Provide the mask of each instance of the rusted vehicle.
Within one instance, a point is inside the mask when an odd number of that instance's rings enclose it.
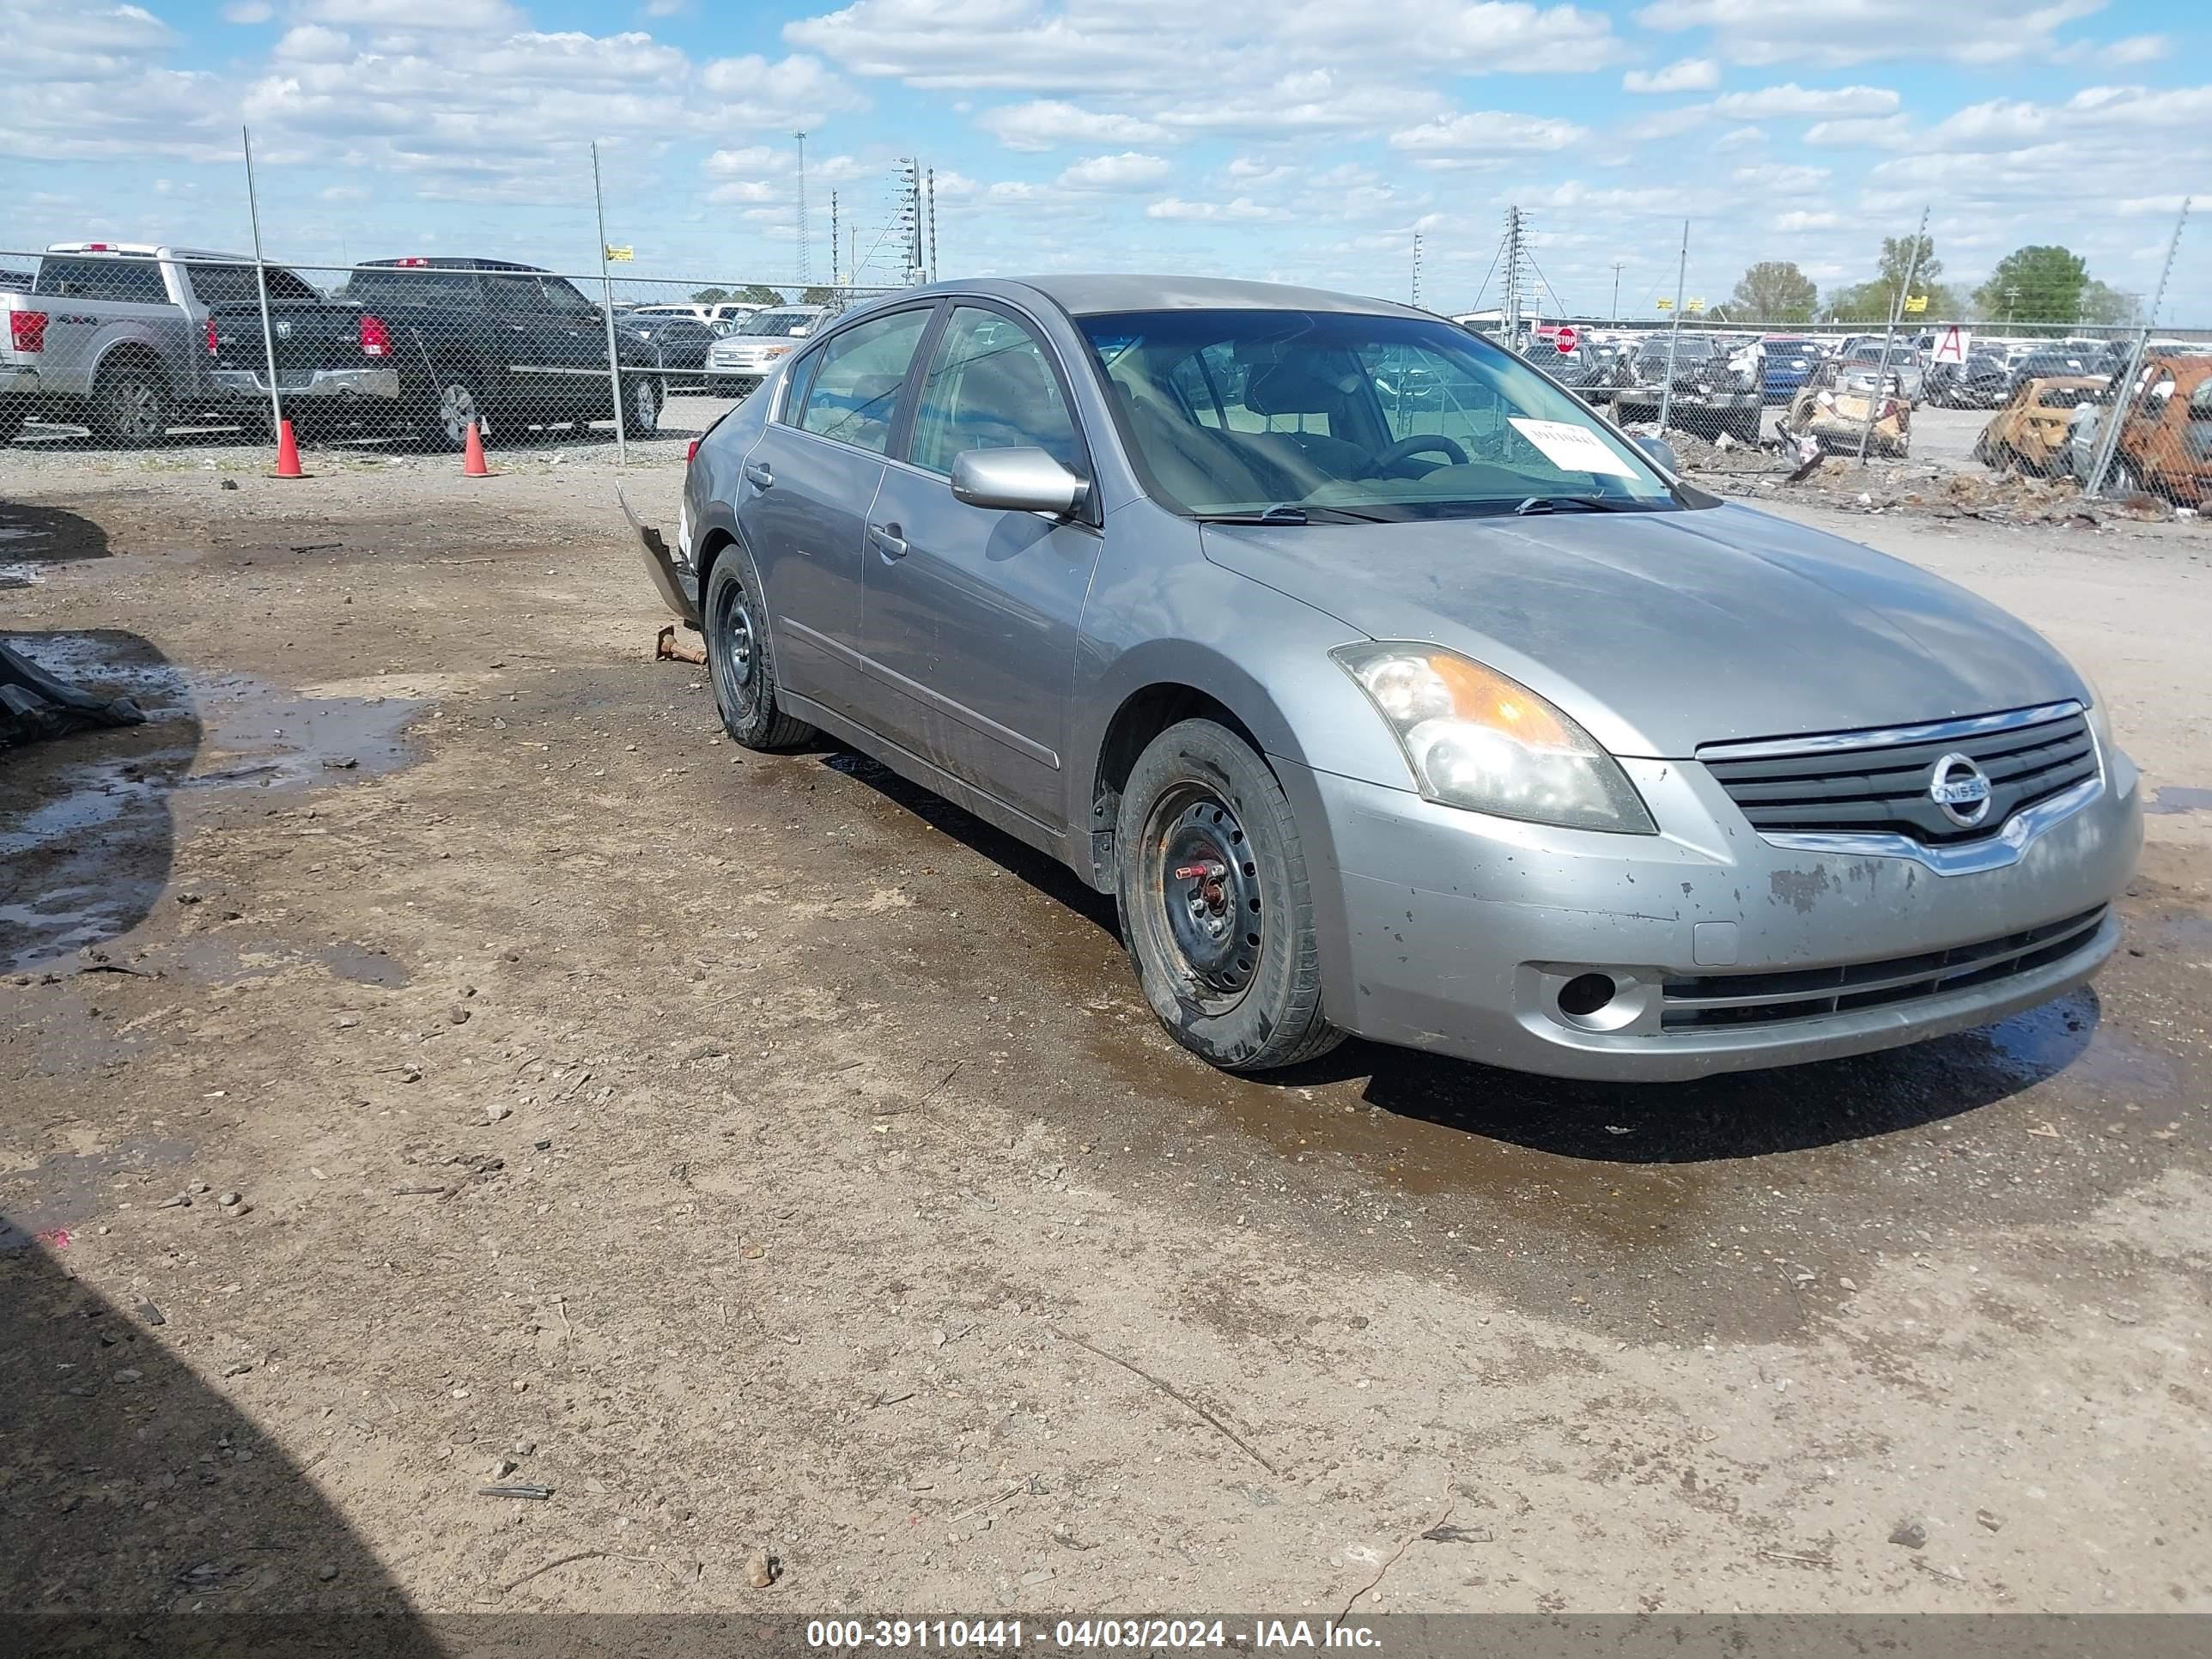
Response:
[[[2106,494],[2118,495],[2146,491],[2179,505],[2197,507],[2212,499],[2212,356],[2175,355],[2148,357],[2136,377],[2134,392],[2128,401],[2112,470],[2105,481]],[[2084,476],[2092,462],[2081,459],[2074,466],[2077,476]],[[2081,436],[2094,436],[2092,427]]]
[[[1878,398],[1874,425],[1867,441],[1868,453],[1900,459],[1908,453],[1910,440],[1910,407],[1895,371],[1884,377],[1877,394],[1877,365],[1833,358],[1819,365],[1793,398],[1785,423],[1790,434],[1799,439],[1810,436],[1825,450],[1856,453],[1866,428],[1870,401]]]
[[[2069,468],[2069,441],[2079,405],[2095,402],[2106,382],[2093,376],[2069,375],[2024,380],[1987,424],[1972,450],[1975,459],[2001,471],[2018,471],[2040,477],[2064,472]]]

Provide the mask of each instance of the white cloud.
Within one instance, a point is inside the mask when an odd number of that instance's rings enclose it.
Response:
[[[1623,76],[1622,88],[1630,94],[1651,94],[1708,91],[1717,88],[1720,79],[1718,64],[1710,58],[1684,58],[1655,71],[1631,70]]]
[[[2124,67],[2158,62],[2174,53],[2174,47],[2170,37],[2160,34],[2142,34],[2124,38],[2104,46],[2096,53],[2100,60],[2108,64]]]
[[[490,32],[520,28],[525,19],[507,0],[307,0],[295,9],[302,21],[342,27],[355,26],[386,28],[420,28],[436,31]]]
[[[1554,152],[1568,149],[1588,137],[1587,130],[1560,118],[1492,111],[1466,112],[1391,132],[1390,147],[1418,156],[1518,154]]]
[[[1735,128],[1714,139],[1712,147],[1715,151],[1725,151],[1747,148],[1769,142],[1765,130],[1754,125]]]
[[[1839,228],[1844,222],[1844,216],[1833,211],[1799,210],[1786,211],[1777,216],[1773,222],[1776,230],[1789,233]]]
[[[1407,87],[1401,82],[1370,82],[1355,79],[1340,70],[1324,68],[1299,71],[1250,91],[1188,100],[1158,112],[1157,118],[1164,125],[1180,130],[1254,132],[1374,129],[1443,107],[1440,95],[1427,88]]]
[[[1242,195],[1226,203],[1190,201],[1171,197],[1152,202],[1146,208],[1146,217],[1156,220],[1192,222],[1249,222],[1287,219],[1290,216],[1283,210],[1266,206]]]
[[[1715,113],[1731,118],[1753,119],[1788,117],[1866,117],[1887,115],[1900,109],[1902,100],[1895,90],[1866,86],[1851,86],[1832,88],[1808,88],[1791,82],[1753,91],[1723,94],[1712,101]]]
[[[1981,0],[1932,10],[1925,0],[1815,0],[1811,3],[1791,3],[1790,0],[1656,0],[1635,13],[1637,22],[1658,32],[1711,30],[1716,48],[1730,61],[1752,65],[1802,60],[1834,66],[1885,59],[1932,57],[1972,64],[1996,64],[2053,52],[2057,28],[2102,10],[2108,0]]]
[[[976,117],[975,125],[997,137],[1006,148],[1019,151],[1042,151],[1066,145],[1116,143],[1140,143],[1162,142],[1171,136],[1156,123],[1124,113],[1089,109],[1064,100],[1036,100],[1024,103],[996,106]]]
[[[1090,157],[1072,165],[1062,172],[1056,181],[1062,189],[1119,191],[1136,189],[1158,182],[1171,170],[1170,163],[1162,157],[1134,152]]]
[[[273,15],[273,8],[264,0],[233,0],[222,8],[222,15],[227,21],[239,25],[252,25],[269,21]]]
[[[337,62],[352,56],[352,39],[343,32],[313,24],[295,27],[287,31],[273,50],[277,58],[303,62]]]
[[[1829,168],[1774,162],[1746,166],[1735,169],[1730,177],[1736,184],[1753,190],[1800,191],[1826,188],[1832,176]]]
[[[1902,113],[1886,117],[1844,118],[1820,122],[1808,128],[1804,136],[1806,143],[1817,146],[1895,148],[1911,141],[1911,119]]]

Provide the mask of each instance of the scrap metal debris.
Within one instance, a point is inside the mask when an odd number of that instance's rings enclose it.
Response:
[[[15,650],[0,643],[0,748],[95,727],[112,727],[143,724],[146,717],[128,697],[104,698],[70,685],[43,671]]]

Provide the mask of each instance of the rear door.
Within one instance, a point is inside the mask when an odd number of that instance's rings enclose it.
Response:
[[[868,723],[860,672],[861,576],[866,516],[882,479],[891,434],[901,413],[902,388],[933,307],[925,303],[870,317],[838,331],[794,366],[776,417],[766,422],[741,471],[733,509],[747,547],[756,562],[769,610],[778,676],[790,690]]]
[[[1037,446],[1082,477],[1092,476],[1060,365],[1046,343],[1012,311],[966,301],[952,307],[931,349],[902,459],[889,464],[867,521],[863,630],[877,727],[897,743],[1055,831],[1066,823],[1062,759],[1077,636],[1102,536],[1091,524],[968,506],[953,497],[948,483],[955,457],[969,450]]]

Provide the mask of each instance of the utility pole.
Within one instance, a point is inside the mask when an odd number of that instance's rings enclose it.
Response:
[[[1877,415],[1885,397],[1894,336],[1927,242],[1926,229],[1929,210],[1924,206],[1901,288],[1893,299],[1875,382],[1869,398],[1867,414],[1857,452],[1857,465],[1863,465]]]
[[[811,284],[810,234],[805,183],[805,148],[806,134],[804,130],[793,131],[793,136],[797,142],[798,153],[796,215],[797,242],[796,270],[798,283],[802,290]],[[832,262],[834,267],[835,257],[833,249]]]
[[[1412,246],[1411,304],[1418,309],[1421,303],[1421,283],[1423,246],[1423,235],[1417,231],[1413,234]]]
[[[839,193],[833,189],[830,198],[830,250],[832,264],[830,275],[833,288],[842,286],[844,280],[839,267]]]
[[[1689,237],[1689,220],[1685,220],[1678,268],[1678,284],[1672,314],[1665,370],[1665,383],[1662,386],[1658,420],[1660,434],[1663,440],[1670,410],[1682,308],[1686,290],[1686,252]]]
[[[2132,349],[2125,374],[2112,381],[2112,396],[2092,469],[2082,491],[2086,496],[2100,495],[2114,462],[2129,401],[2133,396],[2149,340],[2178,252],[2179,245],[2191,206],[2191,199],[2185,198],[2179,214],[2159,283]]]
[[[1620,277],[1626,261],[1617,259],[1611,264],[1614,277],[1613,291],[1612,319],[1618,322],[1620,316],[1620,304],[1619,298]]]
[[[264,345],[264,365],[268,378],[272,414],[271,437],[281,441],[284,422],[266,275],[258,223],[258,202],[251,148],[250,130],[241,126],[259,306]]]
[[[616,431],[618,466],[626,462],[626,430],[623,390],[619,372],[604,217],[604,203],[597,147],[595,140],[591,145],[599,258],[603,287],[603,317]]]
[[[1520,323],[1522,305],[1521,276],[1522,223],[1521,211],[1516,204],[1507,209],[1505,239],[1503,258],[1505,267],[1504,299],[1501,335],[1509,350],[1520,350]]]
[[[927,246],[928,257],[927,268],[928,280],[933,283],[939,279],[939,271],[936,228],[937,224],[934,204],[934,171],[933,167],[928,169],[927,179]]]
[[[916,158],[903,158],[898,162],[899,193],[897,223],[905,240],[905,285],[915,286],[922,280],[924,228],[921,210],[921,165]]]

